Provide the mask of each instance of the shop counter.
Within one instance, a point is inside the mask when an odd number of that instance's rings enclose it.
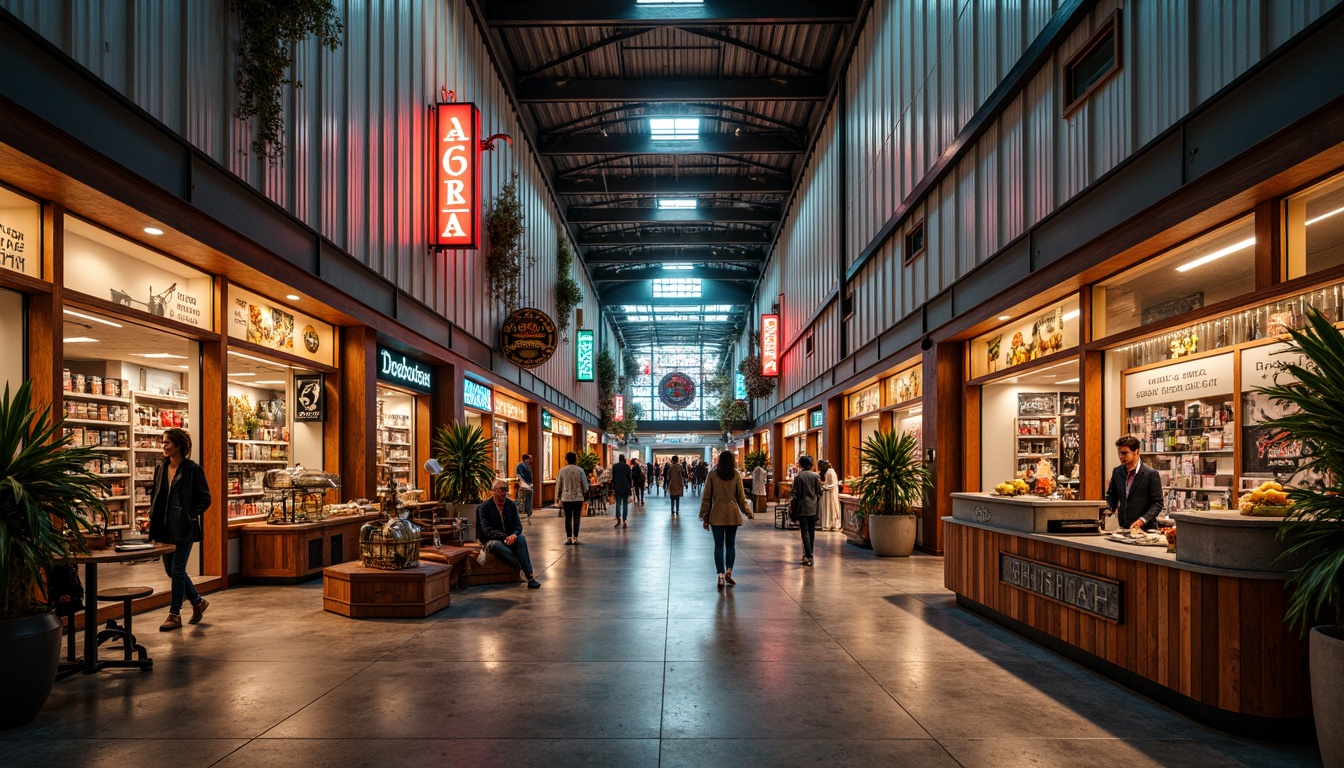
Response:
[[[986,522],[945,516],[945,586],[956,594],[959,604],[1205,723],[1258,738],[1289,738],[1311,733],[1306,641],[1282,621],[1288,598],[1285,573],[1187,562],[1164,547],[1127,546],[1104,535],[1051,534],[1005,529],[992,514]],[[1178,550],[1187,532],[1181,523]]]
[[[264,583],[297,583],[318,576],[325,567],[359,559],[359,532],[364,523],[381,518],[379,512],[356,516],[330,517],[318,522],[284,525],[253,523],[241,526],[242,547],[241,554],[242,578],[248,581]]]
[[[1170,515],[1177,524],[1178,538],[1177,561],[1198,565],[1217,565],[1222,567],[1253,571],[1286,572],[1299,567],[1305,558],[1301,555],[1280,559],[1285,545],[1275,538],[1283,518],[1242,516],[1239,512],[1208,511],[1202,512],[1177,512]]]
[[[1085,529],[1090,528],[1095,531],[1096,524],[1107,507],[1104,501],[1072,500],[1057,500],[1032,495],[1016,496],[999,496],[987,493],[952,493],[952,518],[989,524],[999,528],[1036,533],[1067,533],[1073,524]]]

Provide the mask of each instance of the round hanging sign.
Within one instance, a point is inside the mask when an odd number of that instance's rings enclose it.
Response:
[[[516,311],[507,318],[501,328],[500,335],[500,348],[506,359],[519,366],[530,370],[548,361],[555,351],[557,338],[556,327],[552,319],[543,311],[533,308],[524,308]]]
[[[658,390],[661,401],[672,409],[679,410],[691,404],[695,397],[695,383],[687,374],[680,372],[673,372],[664,376],[659,383]]]

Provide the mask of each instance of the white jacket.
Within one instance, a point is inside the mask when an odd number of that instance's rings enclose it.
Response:
[[[562,502],[579,502],[584,500],[589,487],[587,476],[583,469],[575,464],[567,464],[557,472],[557,501]]]

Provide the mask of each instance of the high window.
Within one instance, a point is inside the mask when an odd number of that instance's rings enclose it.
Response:
[[[693,140],[699,138],[699,118],[650,118],[650,132],[653,140]]]
[[[653,280],[653,298],[700,298],[702,290],[702,281],[697,278],[658,278]]]

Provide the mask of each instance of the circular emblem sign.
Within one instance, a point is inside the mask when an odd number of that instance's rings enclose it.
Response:
[[[316,353],[320,345],[320,339],[313,325],[309,324],[305,326],[303,333],[303,342],[305,347],[309,353]]]
[[[545,363],[553,354],[556,348],[557,336],[555,324],[551,318],[541,310],[533,308],[524,308],[516,311],[507,318],[501,328],[500,337],[500,349],[507,360],[523,368],[532,369]]]
[[[679,410],[691,404],[695,397],[695,386],[693,380],[686,374],[679,372],[673,372],[664,376],[661,380],[658,388],[659,396],[662,402],[671,408]]]

